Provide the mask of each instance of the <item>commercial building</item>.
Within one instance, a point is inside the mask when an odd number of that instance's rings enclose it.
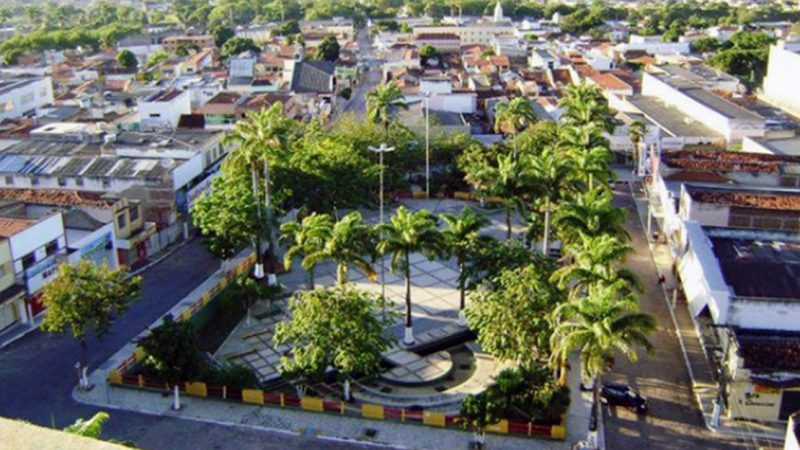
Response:
[[[16,282],[9,240],[3,237],[0,241],[0,330],[7,328],[19,322],[27,322],[28,316],[26,301],[25,289],[23,285]]]
[[[421,34],[456,35],[460,40],[461,45],[468,45],[479,44],[492,46],[496,35],[512,35],[516,32],[510,21],[495,22],[489,21],[478,21],[462,24],[419,25],[412,27],[415,38]]]

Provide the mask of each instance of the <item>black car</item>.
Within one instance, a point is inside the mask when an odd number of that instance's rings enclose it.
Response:
[[[631,387],[627,385],[615,383],[604,383],[601,392],[601,401],[606,404],[630,408],[639,414],[645,414],[648,410],[648,401],[635,390]]]

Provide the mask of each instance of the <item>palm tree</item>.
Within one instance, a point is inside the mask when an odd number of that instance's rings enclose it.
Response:
[[[630,139],[633,146],[633,155],[635,167],[634,169],[638,171],[639,155],[639,146],[643,139],[646,132],[646,127],[645,123],[641,120],[638,119],[631,122],[628,127],[628,134]]]
[[[627,217],[625,210],[614,206],[612,202],[614,196],[606,189],[595,188],[587,192],[576,195],[574,199],[561,204],[556,212],[553,226],[557,229],[562,242],[569,246],[580,241],[581,235],[596,236],[603,234],[612,236],[627,240],[629,236],[625,228],[625,224]]]
[[[476,165],[472,171],[466,175],[466,180],[477,186],[482,186],[486,193],[504,199],[505,218],[507,231],[507,240],[512,238],[512,210],[520,208],[521,195],[528,190],[530,178],[528,168],[530,159],[527,155],[520,156],[510,155],[496,155],[496,167],[487,162],[481,165]]]
[[[596,86],[581,82],[582,83],[569,85],[565,90],[565,95],[558,104],[564,109],[564,113],[561,117],[562,122],[568,125],[579,126],[593,123],[600,129],[607,132],[612,132],[614,126],[610,119],[608,103],[601,90]]]
[[[337,285],[344,285],[348,283],[348,264],[354,264],[364,272],[370,280],[376,280],[376,274],[371,263],[365,259],[364,255],[369,253],[368,244],[370,236],[370,228],[364,223],[360,212],[355,211],[346,215],[333,224],[327,240],[322,248],[307,255],[304,260],[308,266],[313,266],[325,260],[334,260],[337,264]]]
[[[395,109],[409,109],[404,100],[404,95],[396,83],[393,81],[387,84],[378,86],[372,91],[366,94],[367,110],[367,115],[372,122],[382,124],[384,128],[387,141],[389,137],[389,128],[393,115]]]
[[[291,221],[283,224],[280,229],[283,233],[279,239],[283,242],[290,245],[284,256],[284,265],[288,270],[291,266],[292,260],[295,255],[303,256],[302,265],[309,275],[309,289],[315,289],[314,282],[315,268],[319,260],[308,257],[319,252],[323,249],[332,235],[333,221],[330,215],[313,213],[299,221]]]
[[[254,237],[257,255],[255,273],[260,279],[264,271],[264,261],[261,246],[261,237],[266,234],[269,245],[270,262],[273,263],[274,243],[272,232],[273,221],[270,182],[270,163],[286,152],[290,132],[295,124],[293,120],[285,116],[282,103],[277,101],[270,108],[251,113],[245,119],[238,122],[224,140],[225,145],[231,144],[238,145],[237,149],[231,152],[225,160],[223,168],[228,171],[249,170],[251,179],[252,193],[257,209],[256,213],[259,231]],[[263,185],[264,199],[264,216],[261,211],[260,191]],[[274,267],[270,267],[269,283],[274,285]]]
[[[548,147],[537,155],[531,157],[530,169],[534,188],[539,198],[540,209],[544,214],[544,228],[542,248],[542,254],[547,255],[549,250],[550,222],[553,205],[558,202],[565,192],[572,188],[569,178],[571,171],[569,161],[562,158],[558,155],[554,147]]]
[[[394,272],[402,271],[405,279],[406,290],[405,303],[405,330],[404,343],[411,346],[414,342],[412,325],[411,303],[411,272],[410,255],[417,252],[421,253],[430,260],[440,256],[444,249],[444,242],[442,234],[437,228],[436,220],[430,212],[426,210],[412,212],[401,206],[389,222],[379,227],[383,232],[383,239],[378,246],[379,253],[383,255],[392,254],[391,269]]]
[[[556,325],[550,340],[552,354],[550,363],[559,368],[573,351],[579,350],[583,377],[593,381],[593,401],[590,431],[595,431],[599,395],[603,374],[613,365],[614,357],[617,352],[621,353],[634,363],[638,358],[637,347],[643,347],[648,353],[652,353],[653,347],[646,336],[656,328],[656,320],[652,316],[639,312],[635,295],[625,294],[620,297],[620,285],[595,285],[589,291],[586,297],[577,302],[567,302],[560,305],[552,312]]]
[[[627,291],[631,292],[642,289],[640,283],[636,277],[630,270],[617,267],[623,262],[632,248],[617,237],[604,234],[593,236],[581,233],[579,240],[566,247],[566,255],[572,262],[559,268],[553,273],[551,280],[557,283],[561,289],[571,287],[570,297],[573,301],[579,298],[593,285],[612,285],[618,282],[624,282]]]
[[[516,139],[517,134],[536,122],[537,118],[534,110],[529,101],[523,97],[517,97],[510,101],[504,100],[497,103],[495,107],[495,115],[494,126],[495,132],[500,132],[504,131],[508,134],[513,136],[514,140],[514,151],[516,155],[518,149],[518,145]]]
[[[589,189],[593,189],[595,178],[607,179],[613,177],[614,173],[609,166],[611,155],[608,140],[602,136],[601,131],[595,124],[591,123],[580,126],[565,126],[561,128],[560,143],[562,147],[566,149],[567,153],[573,164],[575,178],[584,183]]]
[[[465,206],[458,215],[444,214],[440,217],[448,227],[442,231],[448,254],[455,257],[459,268],[459,287],[460,295],[459,318],[464,324],[464,317],[466,286],[465,270],[468,256],[475,249],[480,238],[479,230],[491,222],[483,215],[476,212],[471,208]]]

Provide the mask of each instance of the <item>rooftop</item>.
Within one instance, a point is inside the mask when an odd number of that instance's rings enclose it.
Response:
[[[743,359],[745,368],[756,372],[791,371],[800,371],[800,333],[794,332],[785,332],[770,330],[737,329],[734,334],[738,344],[737,355]]]
[[[419,33],[416,37],[417,40],[445,40],[460,41],[460,37],[458,35],[451,33]]]
[[[668,105],[657,98],[650,96],[637,95],[628,98],[629,102],[650,120],[658,125],[668,133],[673,136],[700,137],[722,137],[722,135],[703,124],[687,117],[685,113],[674,107]]]
[[[693,100],[705,106],[730,119],[755,120],[764,120],[761,116],[738,105],[724,98],[714,94],[705,89],[695,82],[678,75],[646,74],[654,77],[671,86]]]
[[[168,102],[180,96],[185,92],[174,89],[169,90],[161,91],[145,98],[144,101],[149,102]]]
[[[733,206],[745,208],[753,208],[786,211],[800,211],[800,191],[779,191],[764,189],[743,188],[739,185],[735,188],[723,188],[685,184],[686,190],[694,201],[702,203]]]
[[[117,200],[110,198],[104,198],[104,194],[95,192],[91,192],[62,189],[38,189],[16,188],[0,188],[0,199],[19,201],[26,203],[53,205],[62,206],[79,206],[101,208],[112,206]]]
[[[37,220],[11,217],[0,217],[0,237],[8,238],[30,227],[38,222]]]
[[[732,290],[735,297],[765,298],[787,300],[800,299],[800,243],[785,239],[778,239],[777,234],[763,233],[752,233],[750,237],[743,237],[711,234],[707,235],[712,243],[712,250],[718,261],[725,282]],[[760,235],[763,239],[755,238]]]
[[[0,95],[2,95],[12,91],[23,87],[35,82],[42,80],[39,76],[34,78],[10,78],[0,79]]]
[[[782,164],[800,164],[800,157],[757,153],[738,152],[719,150],[682,150],[661,154],[661,161],[671,168],[705,171],[734,172],[762,172],[775,173],[780,171]]]

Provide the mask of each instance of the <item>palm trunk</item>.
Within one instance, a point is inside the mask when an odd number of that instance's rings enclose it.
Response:
[[[275,262],[275,256],[274,252],[275,246],[274,237],[272,231],[272,214],[271,201],[270,178],[269,162],[265,159],[264,164],[265,190],[265,220],[267,229],[268,247],[267,255],[269,259],[270,266],[268,269],[268,285],[272,286],[277,284]]]
[[[406,293],[405,304],[406,308],[405,315],[405,329],[404,344],[411,345],[414,343],[413,332],[413,328],[411,306],[411,284],[410,261],[409,253],[406,251],[405,258],[405,275]]]
[[[337,267],[337,284],[341,286],[347,284],[348,280],[348,267],[347,262],[340,262]]]
[[[314,291],[315,287],[315,268],[313,267],[308,271],[309,279],[309,289]]]
[[[263,253],[261,247],[261,231],[257,231],[255,236],[256,260],[254,271],[254,278],[259,279],[263,277],[264,273],[264,266]],[[258,177],[255,162],[251,163],[251,178],[253,194],[256,207],[257,221],[259,225],[258,229],[262,223],[261,208],[258,196],[258,183],[257,179]]]
[[[542,250],[543,255],[547,256],[549,252],[550,215],[550,201],[548,197],[545,202],[545,215],[544,232]]]
[[[466,280],[464,279],[465,265],[463,258],[459,258],[459,283],[460,297],[459,316],[459,320],[462,325],[466,325],[465,308],[466,282]]]
[[[599,424],[597,423],[599,416],[598,412],[600,395],[601,383],[601,379],[600,375],[595,375],[593,378],[593,386],[592,405],[589,429],[590,432],[595,432]]]
[[[508,200],[506,204],[505,213],[506,217],[507,235],[507,240],[510,240],[512,237],[512,224],[511,209],[510,200]]]
[[[591,173],[589,173],[589,184],[589,190],[592,190],[593,188],[594,183],[592,182],[594,181],[593,174]]]

